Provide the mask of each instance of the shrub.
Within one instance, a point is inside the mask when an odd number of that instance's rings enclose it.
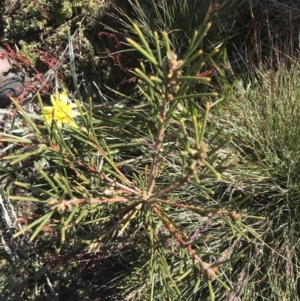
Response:
[[[191,300],[199,294],[214,299],[215,285],[217,291],[230,289],[222,279],[222,273],[228,269],[227,263],[241,257],[229,258],[235,243],[247,235],[248,230],[240,220],[244,217],[235,211],[235,202],[226,205],[221,198],[214,198],[214,188],[219,181],[232,182],[229,171],[232,155],[221,150],[228,138],[219,132],[210,137],[209,142],[206,137],[206,127],[209,117],[210,98],[216,97],[218,93],[207,91],[204,87],[200,93],[193,93],[193,86],[198,85],[205,87],[209,84],[211,78],[199,76],[198,72],[208,59],[221,50],[216,49],[204,54],[198,49],[204,34],[195,32],[182,59],[178,58],[165,31],[160,37],[155,31],[152,36],[152,43],[156,46],[153,52],[139,27],[133,25],[140,42],[128,38],[127,42],[151,63],[151,74],[147,73],[143,61],[134,73],[140,79],[138,98],[130,97],[116,104],[110,102],[99,105],[76,103],[81,116],[72,122],[71,127],[56,123],[59,114],[59,120],[72,120],[71,116],[63,118],[62,114],[69,114],[65,103],[57,112],[55,103],[51,124],[48,114],[45,127],[37,126],[19,105],[15,103],[29,130],[29,136],[24,130],[2,135],[1,141],[9,144],[10,154],[5,154],[2,161],[2,181],[7,181],[7,196],[10,201],[37,202],[41,211],[38,218],[14,234],[14,238],[27,234],[30,242],[37,238],[43,246],[41,239],[53,244],[55,235],[47,236],[47,232],[59,234],[61,240],[55,242],[56,250],[52,256],[65,256],[77,249],[82,257],[89,251],[97,252],[112,260],[127,261],[126,268],[119,267],[113,279],[104,282],[101,294],[108,293],[108,287],[119,285],[119,294],[128,299],[176,300],[184,296],[185,300]],[[51,269],[39,267],[37,273],[51,275]],[[198,106],[198,100],[206,97],[205,108]],[[71,267],[65,266],[64,274],[72,275]],[[56,262],[45,258],[48,267]],[[9,282],[10,290],[16,287],[16,283]],[[17,296],[21,296],[25,292],[20,289]],[[36,275],[35,285],[40,289]],[[166,48],[162,53],[161,44]],[[208,31],[210,24],[203,30]],[[44,106],[40,99],[42,111]]]

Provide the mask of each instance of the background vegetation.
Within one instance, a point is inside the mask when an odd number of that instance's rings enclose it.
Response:
[[[32,80],[31,91],[35,95],[22,105],[16,102],[0,112],[3,116],[0,137],[0,168],[1,240],[0,299],[6,300],[299,300],[299,150],[299,32],[299,2],[290,0],[196,1],[191,0],[145,1],[41,1],[26,0],[22,1],[2,1],[1,42],[20,66],[24,67]],[[57,91],[67,90],[80,115],[74,119],[77,127],[44,124],[42,114],[44,108],[49,105],[49,95]]]

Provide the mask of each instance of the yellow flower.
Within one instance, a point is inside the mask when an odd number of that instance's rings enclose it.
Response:
[[[61,92],[63,93],[57,93],[55,97],[55,99],[51,94],[51,100],[52,106],[45,106],[43,109],[44,114],[43,116],[47,124],[51,124],[53,120],[54,121],[55,121],[58,127],[61,128],[64,124],[68,124],[68,125],[73,127],[77,127],[77,125],[71,120],[80,114],[76,111],[72,109],[78,106],[76,104],[68,103],[68,97],[66,92]]]

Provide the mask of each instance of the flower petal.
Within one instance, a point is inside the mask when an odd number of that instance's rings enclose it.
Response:
[[[43,106],[43,111],[47,114],[54,112],[53,111],[53,107],[49,106],[45,106],[44,108]]]
[[[68,99],[69,99],[67,94],[65,91],[63,92],[58,95],[58,99],[64,104],[67,104],[68,103]]]

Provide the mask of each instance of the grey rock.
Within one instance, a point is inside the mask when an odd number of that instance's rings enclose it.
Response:
[[[0,48],[0,108],[4,108],[11,103],[10,97],[17,97],[26,92],[26,88],[29,84],[28,78],[25,72],[20,70],[9,57],[7,52],[4,49]]]

